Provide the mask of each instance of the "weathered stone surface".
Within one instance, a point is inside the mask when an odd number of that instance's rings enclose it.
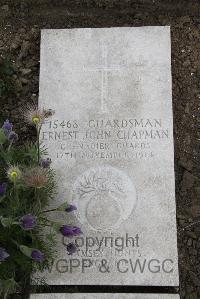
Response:
[[[58,177],[59,193],[57,203],[53,202],[52,207],[67,200],[76,204],[78,208],[75,217],[71,217],[70,222],[81,226],[84,235],[75,239],[80,248],[74,256],[68,256],[64,247],[58,239],[58,250],[60,258],[54,264],[50,272],[44,274],[49,284],[68,284],[140,285],[178,285],[178,276],[175,211],[172,108],[171,97],[171,69],[170,32],[169,27],[141,27],[132,28],[79,29],[65,30],[43,30],[41,48],[40,95],[40,105],[56,111],[51,121],[46,122],[43,128],[41,139],[48,147]],[[66,224],[66,215],[56,220]],[[65,239],[65,244],[72,241]]]
[[[31,299],[111,299],[109,298],[116,299],[180,299],[179,295],[173,294],[130,294],[126,293],[126,294],[121,293],[117,294],[107,293],[97,294],[92,293],[88,294],[82,293],[75,293],[71,294],[37,294],[31,295]]]

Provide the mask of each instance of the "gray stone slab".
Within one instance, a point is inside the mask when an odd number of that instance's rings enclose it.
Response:
[[[173,128],[171,82],[171,48],[169,27],[150,27],[128,28],[119,28],[52,30],[42,30],[41,47],[40,92],[39,106],[56,110],[53,118],[45,123],[40,139],[49,147],[49,152],[57,175],[59,190],[58,199],[52,202],[52,207],[67,200],[77,205],[78,209],[68,221],[65,214],[58,218],[63,224],[69,222],[81,226],[84,235],[75,239],[80,248],[75,255],[68,257],[60,235],[58,239],[58,257],[51,270],[44,274],[48,284],[87,285],[162,285],[175,286],[179,285],[177,259],[176,210],[175,206]],[[64,239],[65,245],[72,240]]]
[[[111,299],[109,298],[116,299],[180,299],[180,296],[176,294],[126,294],[120,293],[116,294],[106,293],[98,294],[92,293],[88,294],[82,293],[75,293],[71,294],[35,294],[31,295],[30,299]]]

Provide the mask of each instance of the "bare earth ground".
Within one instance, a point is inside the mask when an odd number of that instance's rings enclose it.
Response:
[[[200,2],[196,0],[189,1],[135,0],[71,0],[67,1],[63,0],[28,0],[21,1],[17,0],[0,0],[0,55],[9,55],[14,63],[15,72],[12,77],[16,89],[9,96],[0,98],[0,119],[8,118],[15,122],[23,140],[32,137],[32,131],[26,128],[23,123],[19,123],[21,107],[30,100],[37,101],[39,82],[39,63],[40,29],[45,28],[103,27],[120,26],[171,25],[172,47],[173,104],[174,122],[176,192],[177,210],[178,240],[180,275],[180,287],[181,299],[200,299],[200,176],[199,171],[200,137],[198,132],[200,107],[200,86]]]

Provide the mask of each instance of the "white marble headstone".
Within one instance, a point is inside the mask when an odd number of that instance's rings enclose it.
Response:
[[[56,216],[58,221],[64,224],[71,223],[82,227],[83,235],[75,239],[80,250],[70,257],[62,243],[62,237],[58,236],[58,258],[50,271],[44,274],[48,284],[57,285],[134,285],[175,286],[179,285],[177,259],[176,212],[175,206],[173,128],[171,78],[171,48],[169,27],[151,27],[129,28],[119,28],[52,30],[42,30],[39,106],[56,110],[53,118],[45,123],[40,139],[47,146],[57,174],[59,193],[56,201],[52,202],[53,207],[67,200],[77,205],[78,211],[69,219],[68,215]],[[72,239],[65,239],[63,243],[68,244]]]
[[[98,293],[88,293],[90,294],[82,293],[73,293],[68,294],[35,294],[31,295],[30,299],[180,299],[179,295],[169,294],[139,294],[117,293],[119,294],[105,293],[100,294]]]

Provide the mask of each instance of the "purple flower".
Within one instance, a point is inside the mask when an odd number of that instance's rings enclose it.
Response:
[[[4,183],[2,184],[0,184],[0,196],[3,196],[6,192],[6,184]]]
[[[25,230],[30,230],[35,228],[37,224],[37,220],[36,217],[30,214],[26,214],[28,215],[24,215],[20,220],[20,223],[21,227]]]
[[[82,232],[80,228],[78,227],[74,227],[73,230],[74,236],[76,236],[82,234]]]
[[[0,262],[2,262],[6,260],[9,256],[9,255],[4,248],[0,247]]]
[[[18,134],[17,134],[13,131],[11,131],[8,136],[8,139],[10,143],[14,143],[18,141]]]
[[[61,232],[63,236],[71,238],[74,236],[78,236],[76,235],[82,234],[82,232],[80,228],[73,226],[64,225],[60,228],[60,232]]]
[[[4,123],[2,127],[2,128],[4,131],[7,136],[12,130],[13,126],[13,125],[14,124],[10,123],[8,119],[4,122]]]
[[[67,237],[71,237],[70,238],[74,236],[73,231],[73,227],[67,225],[63,225],[60,229],[60,233],[61,232],[63,236]]]
[[[40,166],[44,168],[49,168],[51,163],[52,162],[50,158],[46,158],[48,159],[41,159],[40,162]]]
[[[44,255],[40,250],[34,249],[31,254],[32,259],[36,261],[36,262],[40,262],[40,263],[44,261],[45,260],[45,256]]]
[[[70,243],[66,245],[66,248],[69,255],[70,255],[74,254],[77,250],[77,246],[73,243]]]
[[[70,204],[70,206],[69,204],[65,210],[67,212],[71,212],[78,209],[77,208],[75,205]]]

